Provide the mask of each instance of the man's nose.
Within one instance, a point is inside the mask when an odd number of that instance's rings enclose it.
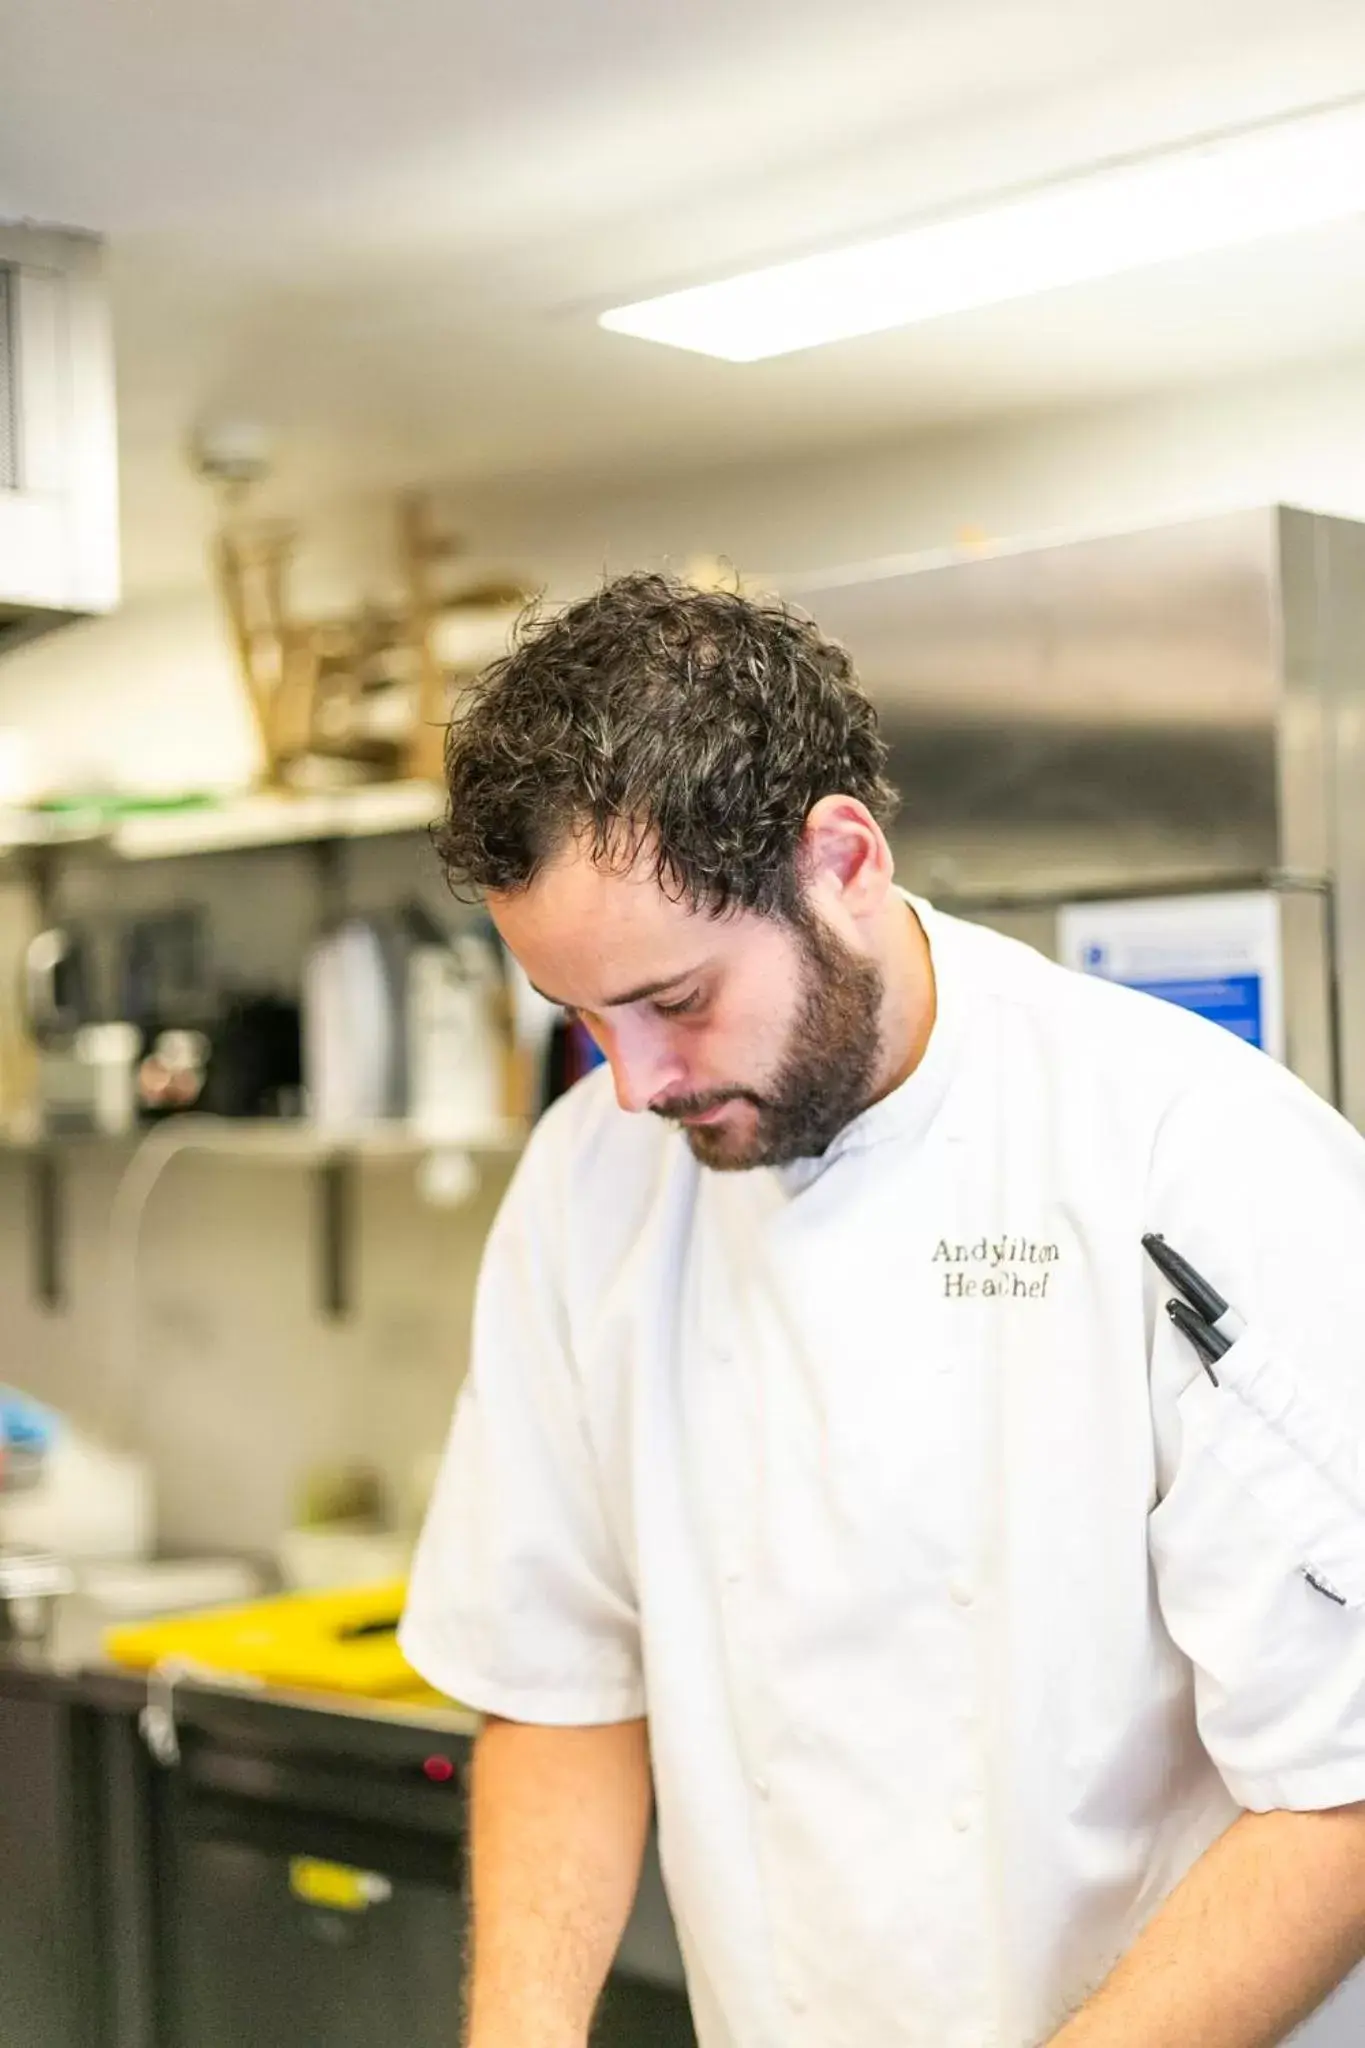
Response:
[[[599,1040],[611,1070],[618,1104],[624,1111],[640,1113],[668,1094],[680,1094],[683,1071],[681,1060],[670,1049],[663,1033],[644,1021],[627,1020],[599,1028]]]

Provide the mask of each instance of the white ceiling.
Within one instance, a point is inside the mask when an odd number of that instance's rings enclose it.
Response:
[[[119,351],[129,580],[134,589],[198,573],[202,508],[181,454],[196,419],[244,414],[274,428],[287,478],[307,495],[421,479],[464,481],[633,470],[909,435],[928,424],[1136,391],[1365,346],[1365,226],[1354,226],[760,365],[718,364],[601,332],[593,314],[608,303],[899,224],[916,213],[1116,154],[1365,88],[1365,10],[1354,0],[1020,0],[552,0],[235,0],[52,0],[9,12],[0,34],[0,214],[96,228],[110,235]]]

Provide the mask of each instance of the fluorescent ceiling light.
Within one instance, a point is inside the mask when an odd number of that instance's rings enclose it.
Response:
[[[1104,168],[890,236],[614,309],[599,316],[607,329],[734,361],[751,361],[918,322],[1337,221],[1365,211],[1365,105],[1355,103]]]

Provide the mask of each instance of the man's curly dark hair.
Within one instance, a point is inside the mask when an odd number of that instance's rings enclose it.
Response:
[[[813,623],[777,601],[694,587],[662,573],[632,573],[548,618],[527,616],[510,653],[470,685],[448,734],[446,757],[449,809],[434,841],[455,892],[517,892],[575,835],[611,867],[628,867],[647,852],[662,888],[714,916],[736,907],[790,919],[802,915],[798,851],[805,820],[820,798],[835,793],[857,797],[880,823],[896,808],[876,717],[843,648],[823,638]]]

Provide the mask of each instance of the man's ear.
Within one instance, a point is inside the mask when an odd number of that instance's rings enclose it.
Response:
[[[855,798],[832,794],[820,800],[808,814],[799,849],[798,866],[804,887],[821,902],[827,912],[861,922],[880,911],[893,885],[894,863],[884,834],[865,806]]]

